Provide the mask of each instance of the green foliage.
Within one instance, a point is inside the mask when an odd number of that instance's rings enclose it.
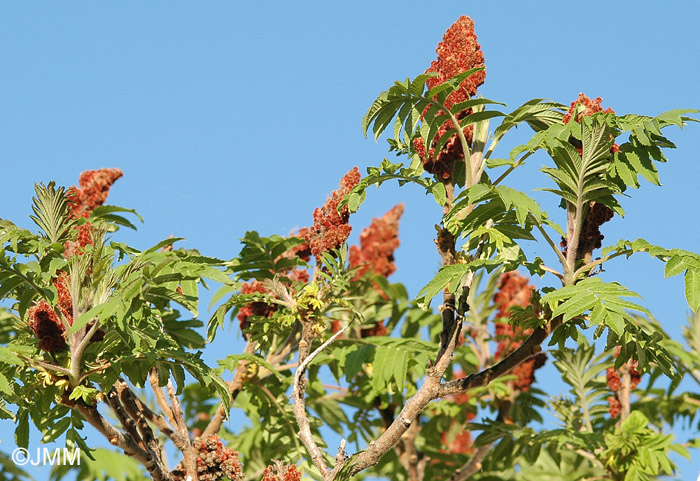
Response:
[[[367,170],[367,176],[363,177],[360,182],[340,203],[339,208],[346,205],[351,212],[357,211],[366,198],[366,189],[374,184],[378,187],[387,181],[393,180],[397,180],[399,185],[403,185],[409,183],[414,183],[424,188],[427,194],[432,194],[438,205],[444,205],[446,201],[445,185],[430,178],[422,176],[423,170],[418,157],[414,155],[410,166],[406,167],[401,163],[391,163],[386,159],[377,167],[369,167]]]
[[[0,465],[3,476],[6,481],[29,481],[33,480],[32,476],[23,469],[17,466],[10,456],[9,456],[4,453],[0,453]]]
[[[142,220],[134,210],[113,206],[97,206],[86,220],[71,216],[67,190],[52,183],[37,185],[31,218],[40,230],[35,233],[0,219],[0,418],[14,421],[16,446],[29,447],[32,424],[39,431],[42,443],[61,441],[84,452],[80,469],[56,468],[51,479],[121,480],[166,479],[158,455],[170,442],[186,460],[191,438],[214,432],[244,460],[248,479],[258,478],[273,459],[300,466],[313,479],[331,479],[321,467],[345,463],[335,479],[383,476],[392,479],[419,479],[409,471],[424,472],[423,479],[446,479],[479,461],[471,480],[582,479],[646,480],[676,473],[669,452],[688,453],[665,428],[697,421],[700,395],[680,388],[683,379],[700,384],[700,254],[660,247],[641,239],[604,246],[598,259],[589,248],[582,256],[574,247],[597,236],[590,209],[598,202],[623,215],[621,200],[645,180],[660,186],[658,166],[667,160],[663,150],[676,147],[662,132],[666,126],[685,126],[694,110],[673,110],[654,117],[587,112],[575,106],[572,119],[564,124],[566,105],[542,99],[530,100],[509,113],[486,109],[503,103],[476,97],[449,106],[447,98],[482,67],[470,69],[429,90],[430,73],[396,83],[370,105],[361,126],[376,139],[388,132],[390,151],[407,158],[396,163],[383,159],[338,205],[352,213],[365,201],[369,187],[395,179],[399,185],[417,184],[442,207],[442,217],[435,219],[441,265],[412,301],[405,288],[357,262],[347,245],[318,255],[314,266],[300,257],[305,239],[246,231],[239,254],[229,261],[205,256],[195,250],[175,247],[180,238],[170,238],[143,251],[106,237],[124,227],[136,229],[128,214]],[[686,300],[693,311],[683,343],[670,338],[646,307],[629,299],[642,296],[604,275],[604,264],[641,252],[665,263],[665,277],[684,275]],[[538,150],[550,156],[542,189],[557,195],[563,211],[547,212],[529,195],[506,182]],[[214,369],[205,363],[203,350],[234,320],[246,345],[243,352],[227,352]],[[415,144],[440,154],[453,143],[462,149],[448,175],[439,178],[426,174]],[[545,356],[552,360],[569,392],[556,398],[543,390],[549,383],[534,384],[534,372]],[[510,130],[525,123],[534,131],[531,139],[498,158],[491,157]],[[363,235],[389,264],[393,262],[393,232],[368,233]],[[199,318],[199,288],[219,285],[210,306],[214,311],[206,326]],[[86,437],[87,421],[130,458],[99,447]],[[525,254],[525,241],[537,241],[551,249],[555,265]],[[384,451],[359,474],[352,469],[376,446]],[[330,430],[348,441],[345,454],[323,439]],[[29,477],[0,456],[3,473],[17,480]],[[536,289],[516,271],[524,269],[543,278]],[[245,423],[225,423],[230,409],[249,420]],[[442,292],[442,307],[431,310],[431,301]],[[556,426],[546,420],[548,409],[559,419]],[[114,420],[97,412],[113,412]]]
[[[581,123],[571,122],[565,126],[553,125],[546,132],[544,143],[557,168],[545,168],[541,170],[557,183],[558,189],[547,189],[574,205],[582,205],[593,200],[614,205],[611,196],[615,191],[615,185],[603,177],[608,168],[611,149],[615,135],[605,118],[605,114],[596,114],[592,116],[582,118]],[[582,145],[581,155],[569,141],[570,136],[580,141]]]
[[[648,420],[640,411],[635,411],[617,427],[613,433],[606,434],[605,439],[606,447],[602,454],[603,458],[606,459],[606,466],[612,469],[615,474],[626,481],[643,481],[662,474],[672,474],[675,470],[673,463],[669,460],[668,455],[671,448],[672,435],[661,435],[648,427]]]
[[[625,321],[633,321],[627,310],[635,310],[640,312],[649,313],[644,307],[621,298],[626,297],[642,297],[617,283],[607,283],[598,278],[589,278],[581,281],[575,285],[563,287],[547,294],[542,297],[542,302],[550,306],[553,316],[563,316],[563,322],[581,316],[584,312],[591,311],[588,320],[591,325],[604,325],[614,331],[618,336],[622,335],[625,329]]]
[[[35,215],[29,216],[42,231],[44,235],[52,244],[64,240],[74,223],[67,222],[68,212],[68,197],[67,199],[65,188],[61,187],[57,189],[54,182],[50,182],[47,187],[40,183],[35,185],[36,196],[33,199],[33,204],[32,209]]]
[[[63,479],[72,472],[77,471],[76,478],[81,480],[110,481],[145,481],[149,479],[143,472],[139,465],[136,461],[121,454],[107,449],[96,449],[91,452],[92,460],[86,456],[82,455],[79,468],[65,464],[55,466],[51,473],[51,481],[57,481]]]

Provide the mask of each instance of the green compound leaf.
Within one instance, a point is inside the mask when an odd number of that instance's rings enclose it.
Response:
[[[685,273],[685,293],[686,299],[692,311],[698,311],[700,308],[700,270],[689,270]]]
[[[542,302],[549,304],[552,309],[552,313],[554,317],[562,315],[564,322],[590,311],[589,318],[590,325],[606,325],[618,335],[622,335],[625,329],[625,321],[634,322],[633,317],[626,311],[631,310],[650,314],[646,308],[622,298],[625,297],[642,297],[638,294],[617,283],[606,283],[597,278],[588,278],[573,286],[568,286],[549,293],[542,297]]]

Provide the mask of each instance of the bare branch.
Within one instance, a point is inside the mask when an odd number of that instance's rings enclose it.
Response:
[[[197,467],[196,460],[197,456],[190,441],[189,433],[184,420],[184,414],[171,381],[169,377],[167,384],[167,389],[177,430],[185,442],[185,446],[183,450],[184,464],[188,474],[196,481],[197,479]]]
[[[145,466],[154,480],[155,481],[172,481],[172,477],[167,471],[162,464],[157,462],[152,455],[142,448],[129,436],[125,436],[115,427],[103,418],[95,406],[89,405],[79,401],[69,406],[78,410],[88,422],[107,438],[110,444],[117,446],[124,450],[125,454],[132,457]]]
[[[207,426],[202,433],[201,438],[205,439],[213,434],[215,434],[220,430],[222,425],[228,414],[228,412],[224,404],[222,402]],[[242,387],[245,372],[249,361],[243,360],[239,360],[235,370],[234,377],[229,384],[229,391],[231,394],[231,401],[235,400]],[[254,354],[256,343],[248,341],[243,352],[246,354]]]
[[[510,372],[513,368],[529,359],[541,351],[541,343],[547,338],[549,334],[561,324],[562,317],[559,316],[543,327],[536,328],[520,347],[494,366],[463,378],[443,383],[439,382],[449,364],[455,344],[454,332],[450,347],[442,358],[438,359],[437,364],[428,370],[425,381],[416,394],[407,401],[396,419],[376,441],[370,443],[367,449],[356,454],[347,462],[348,466],[344,471],[344,476],[349,477],[377,463],[381,457],[398,442],[401,437],[411,425],[413,420],[418,416],[432,400],[477,387],[484,386],[493,380]]]
[[[161,464],[160,454],[161,450],[160,445],[147,421],[134,400],[133,394],[124,380],[118,380],[115,384],[116,389],[119,394],[119,399],[128,415],[135,421],[138,432],[145,446],[156,460]]]
[[[135,442],[144,449],[143,442],[138,432],[135,421],[129,417],[121,403],[119,398],[119,394],[116,388],[114,386],[108,393],[106,397],[107,402],[119,421],[122,427]]]
[[[367,448],[353,456],[350,461],[349,472],[345,471],[344,476],[351,476],[367,468],[376,464],[383,455],[399,442],[403,435],[430,402],[439,397],[442,376],[450,364],[453,352],[456,346],[456,340],[458,333],[458,329],[453,329],[451,338],[442,356],[437,360],[436,364],[428,369],[424,383],[413,397],[407,400],[396,419],[380,436],[376,441],[371,442]]]
[[[397,451],[399,455],[399,461],[407,471],[408,475],[408,481],[422,481],[424,476],[425,466],[428,458],[421,457],[415,445],[415,441],[420,431],[420,427],[419,418],[416,418],[397,446]]]
[[[147,420],[157,427],[160,431],[172,441],[178,449],[182,450],[185,445],[185,441],[181,437],[179,433],[175,432],[172,426],[163,416],[158,414],[153,411],[137,397],[133,397],[139,409],[143,414]]]
[[[171,426],[176,427],[176,422],[174,418],[172,410],[166,399],[164,395],[161,387],[159,383],[158,373],[156,367],[150,371],[149,376],[149,381],[153,390],[155,396],[156,402],[167,418]]]
[[[541,344],[562,322],[562,315],[552,320],[542,327],[535,328],[530,336],[525,340],[521,346],[496,364],[488,368],[460,379],[454,380],[440,384],[436,398],[443,397],[477,387],[485,386],[495,379],[508,373],[514,368],[542,351]]]
[[[465,481],[482,468],[482,463],[492,446],[492,444],[488,444],[479,447],[462,467],[455,471],[448,481]]]
[[[299,436],[310,455],[313,463],[319,470],[324,480],[332,480],[334,476],[326,464],[323,458],[323,453],[314,440],[311,430],[305,407],[305,392],[306,380],[305,373],[308,366],[318,354],[319,354],[350,326],[345,326],[318,347],[317,349],[307,356],[313,336],[312,328],[309,322],[305,322],[303,329],[302,340],[299,345],[305,349],[300,349],[300,361],[294,377],[292,389],[291,398],[294,402],[294,413],[300,430]]]
[[[620,423],[629,417],[631,410],[630,404],[631,400],[631,393],[632,391],[630,370],[631,366],[631,361],[629,361],[620,368],[621,378],[621,385],[618,391],[618,396],[621,406]]]
[[[336,456],[336,465],[342,465],[344,462],[346,458],[346,450],[345,452],[346,444],[346,439],[343,438],[340,443]]]

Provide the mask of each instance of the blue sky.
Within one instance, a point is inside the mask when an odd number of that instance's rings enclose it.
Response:
[[[692,2],[454,2],[434,5],[423,2],[305,2],[301,7],[289,2],[99,2],[25,3],[0,1],[0,159],[4,175],[0,197],[0,216],[27,227],[34,182],[54,180],[63,185],[74,185],[81,170],[120,166],[126,174],[113,188],[108,202],[136,209],[146,220],[137,233],[122,232],[119,239],[144,249],[170,234],[187,239],[186,245],[223,258],[234,257],[245,230],[283,234],[312,223],[312,214],[346,171],[378,164],[387,154],[385,141],[364,140],[359,121],[372,100],[395,80],[422,73],[435,57],[435,47],[447,27],[463,13],[473,18],[489,71],[480,94],[515,107],[532,98],[548,98],[568,104],[582,91],[621,113],[657,114],[673,108],[700,108],[699,7]],[[669,163],[661,168],[662,189],[645,184],[625,205],[627,216],[604,225],[606,240],[641,237],[661,246],[699,250],[700,221],[696,213],[697,180],[700,176],[700,125],[692,125],[684,131],[667,131],[679,150],[668,152]],[[361,229],[399,201],[406,203],[395,281],[404,282],[415,295],[440,263],[431,238],[441,210],[417,189],[389,187],[369,194],[368,200],[353,218],[354,240]],[[648,307],[674,335],[678,335],[687,313],[681,277],[664,281],[662,265],[644,258],[609,266],[606,273],[643,295]],[[529,192],[547,182],[536,169],[547,160],[537,156],[525,169],[516,186]],[[700,460],[684,465],[682,479],[695,480]],[[6,451],[11,443],[11,426],[0,422],[0,438]],[[503,143],[506,150],[527,139],[523,128]],[[550,194],[535,195],[554,215],[556,202]]]

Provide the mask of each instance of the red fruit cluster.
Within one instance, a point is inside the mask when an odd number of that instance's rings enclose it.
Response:
[[[577,259],[583,259],[595,249],[602,247],[602,241],[604,237],[600,230],[601,225],[613,218],[614,212],[608,207],[603,204],[592,201],[589,204],[589,209],[581,229],[577,251]],[[565,256],[567,252],[567,241],[563,237],[560,245]]]
[[[614,212],[608,207],[603,204],[591,201],[588,212],[583,224],[578,248],[577,257],[582,258],[588,253],[592,252],[594,249],[602,247],[602,241],[604,237],[600,230],[600,226],[604,223],[612,219]]]
[[[71,240],[64,242],[64,257],[67,259],[74,255],[82,255],[84,251],[84,247],[87,245],[94,245],[94,243],[92,235],[93,227],[91,223],[88,222],[75,228],[77,235],[75,241]]]
[[[274,304],[269,304],[262,301],[254,301],[240,308],[237,317],[239,321],[240,330],[246,330],[250,325],[248,318],[252,316],[270,317],[277,311],[278,306]],[[241,294],[252,294],[256,293],[265,294],[274,294],[265,286],[264,281],[254,280],[242,285],[240,290]],[[308,282],[309,278],[309,273],[305,270],[300,268],[296,268],[289,271],[286,275],[292,281],[298,281],[304,283]]]
[[[484,55],[478,42],[475,32],[473,20],[467,16],[462,16],[449,27],[436,49],[438,57],[425,72],[428,73],[437,73],[437,76],[428,79],[427,84],[430,89],[449,80],[459,74],[475,67],[483,67],[485,63]],[[454,104],[467,100],[475,95],[479,86],[483,84],[487,73],[483,70],[470,76],[461,83],[460,88],[448,96],[445,103],[450,109]]]
[[[380,218],[374,218],[369,226],[364,229],[360,235],[360,246],[351,246],[349,252],[349,262],[351,267],[359,267],[354,279],[358,279],[368,272],[387,277],[397,270],[394,261],[394,252],[400,243],[398,236],[399,221],[404,209],[403,204],[398,204]],[[360,334],[362,338],[387,335],[388,333],[383,321],[378,321],[371,327],[361,329]],[[333,320],[331,327],[333,333],[338,332],[342,327],[342,322]],[[374,288],[386,298],[378,285],[373,281]]]
[[[28,324],[39,340],[39,348],[47,352],[54,353],[60,352],[66,349],[66,343],[63,335],[65,328],[58,315],[46,301],[41,301],[29,309],[28,314],[29,319]]]
[[[380,218],[374,218],[369,226],[364,229],[360,235],[360,246],[352,246],[349,251],[349,261],[351,267],[359,267],[355,278],[357,279],[370,270],[375,274],[387,277],[397,270],[394,261],[394,252],[400,244],[398,236],[399,221],[404,209],[404,204],[398,204]]]
[[[497,318],[509,317],[509,309],[514,306],[528,307],[534,286],[528,284],[528,279],[517,272],[513,271],[501,275],[499,290],[494,297],[494,302],[498,309]],[[525,338],[532,333],[532,329],[515,328],[508,323],[495,322],[495,333],[497,340],[497,349],[495,355],[496,360],[503,358],[521,346]],[[531,359],[515,367],[511,373],[518,377],[513,383],[514,390],[521,391],[527,391],[535,379],[534,372],[546,362],[546,357],[545,353],[539,353]]]
[[[105,169],[84,171],[79,178],[80,187],[72,186],[67,190],[66,194],[71,218],[88,218],[93,210],[105,202],[110,188],[116,180],[123,176],[123,172],[117,168],[103,168]],[[75,241],[66,241],[64,255],[67,258],[73,255],[82,255],[82,249],[87,245],[94,245],[92,234],[93,226],[89,222],[76,227],[77,233]]]
[[[389,333],[385,326],[384,321],[380,321],[376,322],[373,327],[361,329],[361,336],[362,338],[378,336],[385,336]]]
[[[64,271],[60,271],[57,277],[51,282],[57,291],[58,297],[57,307],[68,323],[72,325],[73,321],[73,312],[72,297],[70,291],[70,285],[71,281],[68,273]]]
[[[320,258],[323,253],[340,247],[347,239],[352,229],[348,223],[350,213],[346,205],[338,212],[338,206],[340,202],[360,181],[361,175],[356,166],[341,179],[338,189],[334,191],[321,208],[316,208],[313,214],[314,222],[313,226],[304,231],[304,237],[312,254],[316,257],[317,262],[320,262]]]
[[[295,256],[309,263],[311,256],[311,248],[308,242],[305,242],[290,249],[289,253],[291,256]],[[302,239],[306,239],[310,235],[309,228],[304,227],[300,229],[297,233],[291,235]]]
[[[610,108],[604,110],[601,105],[602,99],[601,97],[592,100],[582,93],[580,93],[577,99],[570,104],[570,108],[563,118],[563,123],[567,125],[575,113],[576,114],[575,121],[579,123],[582,117],[589,116],[601,112],[608,114],[615,114],[614,110]],[[582,148],[580,142],[573,139],[571,139],[571,143],[576,147],[580,154],[582,154]],[[613,144],[610,150],[613,153],[619,152],[620,148],[618,144]]]
[[[262,481],[301,481],[301,473],[296,465],[287,465],[279,461],[274,461],[273,465],[267,467],[264,471]]]
[[[608,114],[615,114],[614,110],[610,108],[604,110],[601,105],[602,101],[601,97],[592,100],[583,93],[580,93],[577,99],[570,104],[570,108],[567,114],[564,115],[563,119],[563,123],[566,124],[571,120],[574,114],[578,109],[578,113],[575,119],[576,122],[580,122],[580,119],[585,116],[589,116],[595,113],[602,112]]]
[[[441,449],[442,452],[450,454],[469,454],[474,451],[473,442],[470,432],[465,430],[461,430],[450,440],[450,432],[445,432],[441,433],[441,441],[443,445],[448,446],[444,449]]]
[[[607,398],[609,405],[609,414],[612,419],[615,419],[621,415],[622,406],[617,395],[614,396],[610,396]]]
[[[641,374],[637,369],[637,361],[630,360],[618,371],[611,367],[607,369],[606,374],[607,385],[614,394],[608,397],[609,409],[610,417],[614,419],[620,415],[621,411],[621,404],[620,399],[622,384],[622,376],[625,372],[630,378],[630,391],[634,390],[641,381]],[[614,357],[618,357],[620,348],[619,347]]]
[[[194,448],[198,451],[196,461],[197,469],[197,473],[199,481],[218,481],[225,477],[232,481],[239,481],[244,478],[243,467],[238,458],[238,453],[231,449],[224,447],[218,436],[212,435],[203,440],[198,440],[193,443]]]
[[[74,186],[68,189],[67,194],[68,201],[72,216],[76,218],[83,217],[88,218],[91,211],[105,202],[110,188],[116,180],[123,176],[121,169],[115,168],[105,168],[97,170],[90,170],[82,172],[79,178],[79,188]]]
[[[251,315],[265,317],[271,317],[273,313],[277,311],[277,306],[273,304],[269,304],[259,301],[249,303],[245,306],[241,307],[237,316],[241,330],[244,330],[250,326],[248,319]],[[241,294],[252,294],[256,293],[265,294],[270,292],[264,285],[262,281],[254,280],[242,285],[240,290]]]
[[[484,66],[484,56],[474,31],[474,23],[468,16],[462,16],[447,30],[436,49],[438,59],[432,62],[426,73],[437,73],[437,76],[430,78],[427,82],[427,87],[432,88],[445,82],[457,75],[473,68]],[[438,179],[447,180],[451,177],[455,161],[465,157],[457,135],[454,135],[445,145],[440,152],[436,153],[433,145],[427,151],[422,139],[416,139],[414,147],[421,160],[426,171],[435,175]],[[460,88],[447,97],[445,105],[448,109],[460,102],[467,100],[475,95],[478,87],[484,83],[486,74],[483,70],[470,76],[461,83]],[[455,126],[449,121],[440,127],[436,136],[436,140]],[[473,127],[469,126],[463,130],[467,140],[471,140]],[[472,112],[469,108],[456,116],[461,119]]]

